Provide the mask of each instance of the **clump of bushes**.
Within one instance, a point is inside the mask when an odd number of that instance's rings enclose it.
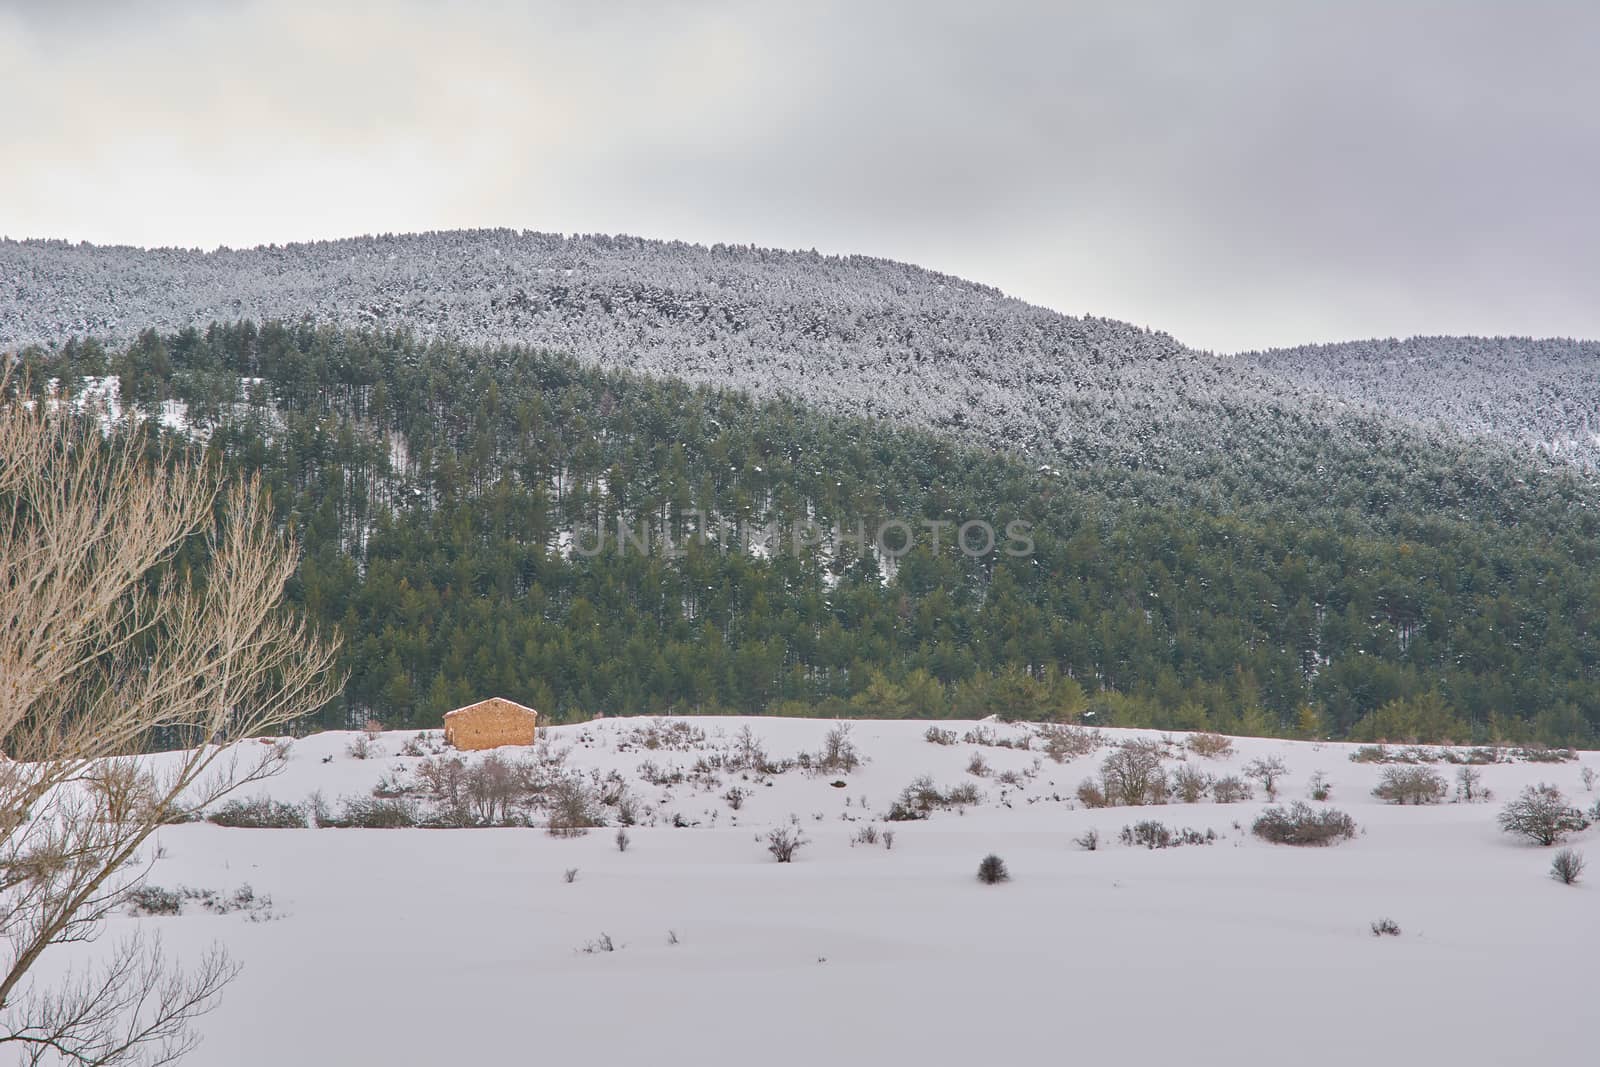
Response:
[[[982,797],[975,784],[969,782],[960,784],[947,790],[940,790],[930,776],[923,775],[917,778],[902,791],[885,817],[888,821],[910,821],[926,819],[934,810],[962,807],[978,803]]]
[[[1256,780],[1262,787],[1269,800],[1276,800],[1278,780],[1287,774],[1287,768],[1278,757],[1253,760],[1242,769],[1245,777]]]
[[[271,829],[306,828],[308,824],[306,809],[302,806],[273,800],[267,796],[247,800],[235,798],[205,816],[207,821],[220,826],[235,828],[267,828]]]
[[[1318,810],[1301,801],[1295,801],[1287,807],[1276,806],[1265,809],[1252,825],[1252,833],[1272,843],[1300,846],[1324,846],[1355,837],[1357,827],[1354,821],[1347,813],[1331,808]]]
[[[1371,923],[1371,931],[1374,936],[1398,936],[1402,933],[1399,926],[1393,919],[1385,917]]]
[[[862,761],[858,751],[851,738],[851,724],[841,723],[830,729],[825,738],[823,750],[814,758],[816,767],[820,772],[839,773],[848,773],[856,769]]]
[[[1558,787],[1542,784],[1524,788],[1521,795],[1507,804],[1497,818],[1504,832],[1526,838],[1542,846],[1554,845],[1571,833],[1579,832],[1590,824],[1581,810],[1568,804]]]
[[[1154,741],[1134,740],[1123,743],[1103,761],[1098,789],[1105,805],[1139,806],[1165,803],[1169,795],[1169,784],[1162,764],[1164,747]],[[1081,786],[1078,796],[1091,806],[1102,806],[1090,802]],[[1094,795],[1092,788],[1087,796]]]
[[[420,824],[412,805],[403,799],[344,797],[336,814],[323,807],[315,813],[319,827],[336,828],[387,829],[416,827]]]
[[[1009,872],[1002,858],[992,853],[981,859],[977,872],[978,881],[986,885],[993,885],[1010,880]]]
[[[1385,769],[1381,776],[1379,785],[1372,790],[1374,796],[1391,803],[1416,805],[1436,803],[1445,796],[1448,787],[1445,779],[1431,768],[1424,766],[1393,766]]]
[[[924,734],[924,739],[931,743],[948,746],[956,744],[958,740],[958,734],[953,730],[930,725]]]
[[[1152,850],[1191,845],[1213,844],[1217,839],[1215,831],[1209,828],[1203,833],[1188,827],[1176,832],[1157,820],[1145,820],[1130,826],[1124,826],[1120,835],[1121,842],[1128,846],[1141,846]]]
[[[128,913],[135,916],[156,916],[181,914],[183,898],[178,891],[155,886],[143,885],[132,890],[128,895]]]

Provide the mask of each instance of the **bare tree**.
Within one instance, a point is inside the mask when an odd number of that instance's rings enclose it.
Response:
[[[1167,778],[1162,766],[1163,747],[1155,741],[1131,740],[1118,747],[1102,763],[1103,792],[1109,803],[1135,806],[1153,803],[1164,803],[1167,796]]]
[[[0,769],[0,1039],[26,1062],[92,1064],[174,1061],[193,1043],[188,1022],[211,1007],[236,968],[218,950],[189,975],[166,964],[158,945],[139,939],[119,947],[101,969],[44,988],[28,976],[53,946],[93,940],[141,881],[140,849],[162,824],[187,817],[281,765],[281,749],[234,743],[271,732],[329,701],[338,691],[333,647],[282,606],[283,590],[297,563],[297,550],[274,528],[265,494],[255,480],[224,488],[214,472],[169,451],[150,456],[144,435],[126,427],[113,435],[47,402],[23,404],[0,374],[0,741],[8,757]],[[140,765],[126,756],[173,745],[183,749],[159,764]]]
[[[1279,757],[1270,757],[1265,759],[1256,759],[1244,766],[1243,773],[1246,777],[1254,779],[1260,783],[1269,800],[1276,800],[1278,780],[1287,774],[1287,768]]]

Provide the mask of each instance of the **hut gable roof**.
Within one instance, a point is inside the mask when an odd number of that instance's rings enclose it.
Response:
[[[504,698],[493,697],[447,712],[443,718],[448,719],[457,716],[461,716],[479,710],[511,711],[518,712],[537,718],[539,713],[534,709],[522,705]]]

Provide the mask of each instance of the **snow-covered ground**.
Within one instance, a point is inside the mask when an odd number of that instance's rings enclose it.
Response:
[[[1523,785],[1549,781],[1586,809],[1596,801],[1580,776],[1597,754],[1563,764],[1503,762],[1479,768],[1493,801],[1395,807],[1369,795],[1384,768],[1350,761],[1351,745],[1240,739],[1227,759],[1202,759],[1173,735],[1166,769],[1192,765],[1216,777],[1276,755],[1287,767],[1279,799],[1301,800],[1318,770],[1362,829],[1355,839],[1324,849],[1269,845],[1248,833],[1265,800],[1087,809],[1073,795],[1112,748],[1059,763],[1045,755],[1034,727],[949,722],[956,744],[929,743],[924,722],[855,722],[850,737],[866,762],[850,773],[728,771],[745,726],[773,761],[822,749],[831,722],[767,719],[611,720],[547,729],[544,757],[577,771],[619,772],[639,804],[627,851],[618,851],[615,825],[560,839],[539,828],[239,830],[197,823],[163,829],[150,883],[271,895],[270,921],[193,909],[174,917],[115,916],[95,953],[132,929],[159,930],[171,954],[192,959],[220,940],[244,966],[190,1063],[219,1065],[346,1064],[978,1064],[1071,1062],[1145,1064],[1583,1063],[1595,1051],[1594,976],[1600,941],[1600,886],[1561,886],[1547,875],[1552,852],[1501,835],[1494,815]],[[408,781],[424,757],[400,755],[411,734],[382,734],[367,760],[348,754],[356,734],[327,733],[292,742],[283,771],[263,788],[279,800],[365,795],[381,778]],[[982,801],[920,821],[888,823],[881,818],[905,786],[923,774],[942,788],[973,782]],[[1216,842],[1155,851],[1118,842],[1121,827],[1149,818],[1220,835]],[[774,862],[763,836],[795,818],[808,841],[790,865]],[[974,878],[979,859],[991,851],[1005,858],[1012,880],[990,888]],[[674,721],[705,738],[644,748],[650,728]],[[893,848],[852,842],[868,824],[894,831]],[[975,727],[1029,749],[960,741]],[[1369,924],[1387,916],[1401,925],[1400,937],[1374,937]],[[657,780],[681,769],[689,778],[669,787],[643,781],[646,760]],[[1594,828],[1569,842],[1600,857]],[[1105,730],[1108,744],[1157,734]],[[989,775],[967,773],[974,751],[983,753]],[[1074,842],[1090,828],[1102,838],[1093,852]],[[535,761],[536,749],[505,749],[502,757]],[[615,952],[581,951],[608,934]],[[736,787],[748,793],[735,811],[725,796]],[[697,760],[725,765],[694,775]]]

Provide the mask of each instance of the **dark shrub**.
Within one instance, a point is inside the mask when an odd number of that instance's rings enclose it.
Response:
[[[319,825],[331,828],[362,828],[383,829],[416,827],[418,822],[411,805],[401,800],[390,800],[374,798],[348,798],[342,798],[338,813],[319,817]]]
[[[175,915],[181,913],[183,897],[179,892],[159,887],[145,885],[132,890],[128,896],[128,912],[133,915]]]
[[[1395,921],[1389,918],[1382,918],[1371,923],[1371,930],[1374,936],[1397,936],[1401,935],[1401,929]]]
[[[986,885],[992,885],[1009,880],[1009,873],[1003,860],[997,855],[991,853],[983,858],[979,865],[977,875],[979,881]]]
[[[1425,766],[1395,766],[1386,768],[1382,773],[1379,785],[1372,790],[1373,796],[1396,804],[1425,804],[1438,802],[1446,794],[1447,784],[1444,778],[1435,771]]]
[[[220,826],[239,828],[306,828],[309,824],[304,806],[271,800],[265,796],[251,800],[233,799],[205,816],[207,821]]]
[[[1574,885],[1579,881],[1586,866],[1586,861],[1582,853],[1570,848],[1562,848],[1556,853],[1552,861],[1551,870],[1552,877],[1566,885]]]

